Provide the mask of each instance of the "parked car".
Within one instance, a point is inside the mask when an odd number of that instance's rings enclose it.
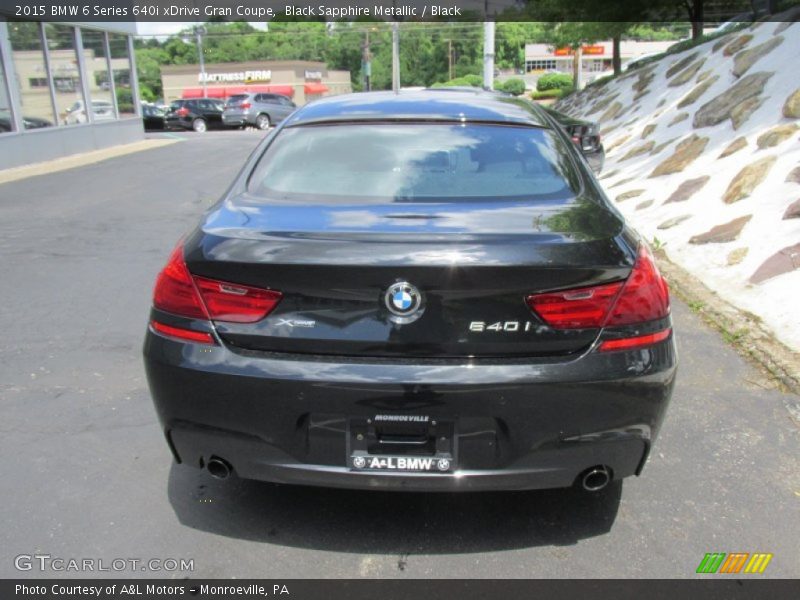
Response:
[[[172,102],[170,106],[170,110],[165,117],[165,129],[180,129],[193,130],[197,132],[204,132],[208,129],[218,129],[223,127],[222,116],[224,106],[221,101],[212,99],[203,98],[199,99],[183,99]]]
[[[143,124],[145,131],[164,130],[165,128],[165,111],[156,106],[152,105],[142,104],[142,112]]]
[[[94,122],[114,120],[115,116],[114,106],[112,102],[103,100],[92,100],[90,104],[93,115]],[[85,106],[83,100],[78,100],[66,110],[64,118],[66,124],[70,125],[88,122]]]
[[[22,115],[24,129],[34,129],[54,126],[51,121],[42,118]],[[0,133],[7,133],[12,131],[13,127],[10,112],[6,111],[0,111]]]
[[[296,106],[288,97],[279,94],[265,93],[247,93],[231,96],[227,101],[223,115],[223,121],[226,126],[231,127],[254,126],[261,130],[265,130],[272,126],[280,123],[295,110]]]
[[[221,478],[231,476],[288,483],[379,490],[453,491],[577,487],[592,491],[642,471],[662,423],[673,390],[677,359],[666,285],[645,242],[608,200],[568,135],[548,113],[529,101],[486,92],[400,92],[339,95],[303,106],[260,142],[222,198],[175,248],[156,281],[143,352],[149,386],[168,445],[177,462]]]
[[[581,152],[593,171],[597,174],[601,172],[604,165],[605,153],[597,123],[573,118],[550,107],[543,106],[544,110],[548,112],[566,131],[572,140]]]

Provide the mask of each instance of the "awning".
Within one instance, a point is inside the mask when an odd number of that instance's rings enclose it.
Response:
[[[234,95],[251,92],[258,93],[270,93],[283,95],[289,97],[294,96],[294,88],[290,85],[246,85],[246,86],[212,87],[207,87],[207,98],[228,98]],[[182,98],[185,99],[203,98],[203,88],[199,87],[197,88],[184,88],[182,92]]]
[[[182,99],[187,99],[204,98],[204,92],[203,88],[184,88],[182,95]],[[227,97],[226,88],[216,87],[209,87],[206,91],[206,97],[218,99]]]
[[[252,86],[248,86],[248,90],[257,92],[278,94],[290,97],[294,96],[294,89],[292,85],[254,85]]]
[[[304,86],[304,90],[306,95],[321,94],[326,92],[330,90],[325,84],[319,83],[306,83]]]
[[[184,99],[203,98],[203,90],[200,88],[185,88],[182,93],[182,98]]]

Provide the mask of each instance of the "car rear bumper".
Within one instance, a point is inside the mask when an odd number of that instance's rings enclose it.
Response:
[[[601,173],[604,166],[605,156],[604,148],[601,146],[600,148],[594,151],[584,153],[584,157],[592,170],[596,175]]]
[[[246,112],[231,111],[231,112],[225,111],[222,115],[222,121],[224,125],[230,127],[241,126],[247,124],[254,124],[254,117]]]
[[[185,120],[181,118],[166,118],[164,122],[164,129],[191,129],[192,125],[191,121]]]
[[[617,480],[640,472],[664,417],[674,383],[676,359],[673,337],[647,349],[607,353],[590,351],[578,357],[557,360],[389,361],[237,352],[223,346],[198,345],[171,340],[148,331],[144,348],[147,377],[161,424],[177,461],[199,468],[213,457],[222,458],[240,477],[286,483],[368,489],[395,489],[429,491],[506,490],[569,487],[587,469],[604,464]],[[357,430],[384,415],[412,415],[426,419],[432,431],[444,431],[453,466],[445,473],[357,469],[352,460]]]

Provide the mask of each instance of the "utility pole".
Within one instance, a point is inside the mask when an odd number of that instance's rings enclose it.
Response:
[[[393,21],[392,28],[392,89],[396,94],[400,91],[400,60],[399,53],[399,23]]]
[[[200,73],[203,89],[203,98],[207,98],[207,85],[206,74],[204,64],[204,59],[202,41],[202,36],[207,32],[204,26],[195,26],[194,29],[198,49]]]
[[[364,91],[371,92],[371,58],[369,30],[367,30],[365,36],[365,41],[363,47],[362,61],[363,65],[362,69],[364,77]]]
[[[485,89],[489,90],[493,89],[494,73],[495,43],[495,23],[491,21],[484,21],[484,45],[483,68],[483,85]],[[487,6],[488,9],[488,1]]]
[[[453,56],[452,43],[452,39],[447,39],[448,47],[448,80],[453,80]]]

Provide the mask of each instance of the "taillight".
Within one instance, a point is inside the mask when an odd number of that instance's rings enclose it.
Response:
[[[239,284],[210,279],[191,275],[183,259],[183,247],[180,243],[172,253],[166,266],[159,275],[155,286],[153,303],[156,308],[180,316],[199,319],[243,323],[251,323],[264,319],[275,307],[283,296],[280,292]]]
[[[262,319],[272,311],[282,298],[282,294],[277,291],[230,283],[195,276],[193,278],[212,320],[242,323],[253,323]]]
[[[602,327],[610,310],[622,287],[623,282],[616,282],[597,286],[531,295],[527,299],[528,306],[535,312],[551,327],[557,329],[588,328],[595,328]]]
[[[158,276],[154,291],[153,303],[156,308],[180,316],[208,320],[209,316],[202,302],[183,258],[183,244],[178,244],[169,257],[167,264]]]
[[[176,112],[177,115],[181,117],[185,117],[189,114],[189,110],[185,107],[180,107]]]
[[[251,107],[251,103],[247,102],[244,102],[240,104],[240,107],[242,110],[246,110],[250,108]]]
[[[535,312],[552,328],[559,329],[592,328],[638,324],[666,317],[669,313],[669,298],[667,284],[658,271],[653,258],[646,246],[642,245],[639,250],[636,262],[627,280],[603,285],[530,295],[526,299],[528,306]]]
[[[652,255],[646,245],[642,244],[639,249],[637,260],[631,273],[626,281],[622,291],[604,326],[618,326],[642,323],[666,317],[670,313],[668,285],[659,272]]]

